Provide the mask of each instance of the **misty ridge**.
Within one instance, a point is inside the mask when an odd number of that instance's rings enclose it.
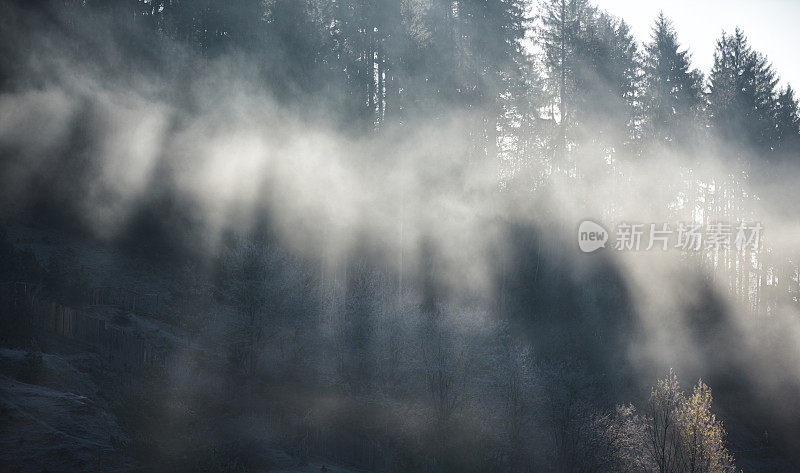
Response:
[[[800,421],[800,213],[800,112],[794,92],[741,29],[719,33],[712,70],[698,71],[670,19],[667,3],[644,44],[635,40],[621,12],[606,12],[583,0],[211,0],[5,1],[0,1],[0,376],[2,459],[11,471],[122,471],[669,472],[797,471]],[[615,251],[613,230],[621,223],[711,226],[757,224],[764,229],[757,246],[699,244],[699,249]],[[612,232],[606,247],[587,255],[578,247],[578,225],[587,219]],[[104,415],[87,419],[58,412],[75,394],[90,400]],[[36,389],[73,393],[46,407],[30,399],[47,397]],[[45,424],[58,447],[33,434]]]

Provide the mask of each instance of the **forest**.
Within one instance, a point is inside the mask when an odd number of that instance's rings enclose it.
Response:
[[[793,90],[742,28],[718,32],[710,70],[699,70],[669,15],[670,2],[652,21],[650,37],[639,41],[621,12],[608,12],[587,0],[0,0],[0,460],[10,471],[295,472],[719,473],[800,471],[800,191],[800,106]],[[586,220],[608,239],[588,252],[581,239]]]

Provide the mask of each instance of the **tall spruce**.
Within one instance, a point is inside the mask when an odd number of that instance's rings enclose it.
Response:
[[[710,123],[717,135],[733,149],[738,150],[751,149],[760,152],[767,152],[772,149],[775,137],[775,116],[777,105],[776,85],[778,81],[776,75],[766,57],[762,54],[752,50],[743,31],[737,28],[733,35],[723,34],[717,43],[709,84],[709,113]]]
[[[639,107],[638,90],[641,76],[640,53],[629,27],[626,23],[605,12],[598,12],[591,18],[574,54],[576,60],[574,104],[574,123],[583,132],[575,136],[578,145],[591,156],[606,157],[620,153],[638,137]]]
[[[691,68],[690,56],[687,50],[682,50],[672,23],[662,12],[658,17],[652,29],[651,41],[645,45],[643,92],[643,120],[642,129],[643,137],[646,141],[671,147],[689,145],[698,125],[697,116],[703,102],[702,83],[702,75],[699,70]]]
[[[800,164],[800,110],[798,105],[798,101],[795,97],[794,90],[790,85],[780,91],[777,101],[776,126],[776,150],[780,155],[794,159],[797,164]]]
[[[557,107],[558,120],[557,153],[556,160],[561,162],[556,165],[561,167],[566,156],[568,144],[568,128],[570,123],[572,94],[575,89],[574,73],[577,66],[572,61],[582,32],[595,10],[584,0],[542,0],[540,4],[540,40],[544,53],[544,61],[548,78],[548,88],[555,102],[550,106],[554,122]]]

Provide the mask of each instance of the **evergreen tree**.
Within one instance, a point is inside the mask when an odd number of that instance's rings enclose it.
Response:
[[[793,154],[796,161],[800,153],[800,111],[798,106],[798,102],[794,94],[794,89],[790,86],[788,86],[780,91],[777,100],[776,127],[776,149],[779,153],[789,155]]]
[[[580,39],[581,31],[594,13],[594,9],[590,6],[586,0],[542,0],[540,4],[541,35],[540,39],[544,52],[544,61],[548,77],[548,88],[553,97],[558,114],[558,137],[561,160],[566,156],[568,127],[570,121],[572,93],[575,89],[575,81],[574,74],[576,67],[572,60]],[[553,117],[555,121],[555,110],[551,109]]]
[[[709,85],[709,106],[710,122],[720,138],[734,145],[734,150],[749,146],[758,151],[768,151],[772,148],[775,137],[775,114],[777,106],[777,95],[775,89],[777,82],[776,76],[765,56],[752,50],[743,31],[737,28],[733,35],[723,34],[717,43]]]
[[[515,81],[521,78],[523,56],[521,42],[524,36],[523,9],[521,0],[494,0],[490,1],[470,0],[460,2],[464,48],[469,53],[464,55],[465,77],[470,95],[467,100],[475,125],[471,135],[475,157],[495,159],[497,152],[497,129],[502,112],[501,95],[509,93]]]
[[[687,145],[698,124],[696,117],[703,100],[702,91],[702,74],[696,69],[691,69],[689,52],[685,50],[681,50],[676,33],[670,20],[661,12],[652,29],[652,41],[645,46],[644,66],[643,117],[643,136],[646,140],[670,146]]]
[[[299,95],[307,94],[321,86],[325,79],[319,76],[319,69],[326,44],[312,13],[313,4],[304,0],[274,0],[265,14],[265,35],[270,46],[264,56],[270,66],[267,71],[271,83],[280,93],[276,95],[289,100],[297,100]]]
[[[566,158],[566,150],[582,146],[587,153],[605,156],[618,152],[636,136],[638,105],[637,90],[640,79],[640,59],[635,41],[626,23],[598,10],[582,0],[547,0],[542,5],[542,33],[541,38],[548,79],[548,87],[554,99],[553,120],[557,106],[560,149]],[[565,158],[560,165],[567,164]]]
[[[631,144],[638,134],[638,90],[641,74],[640,55],[635,41],[627,24],[602,11],[590,22],[575,54],[577,59],[575,105],[575,125],[581,128],[582,135],[576,135],[577,145],[583,145],[586,152],[603,157],[622,152],[625,146]]]

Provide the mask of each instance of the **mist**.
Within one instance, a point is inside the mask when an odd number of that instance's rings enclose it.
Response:
[[[36,284],[36,296],[77,309],[103,311],[78,296],[106,286],[143,287],[159,295],[159,311],[149,315],[165,334],[162,361],[105,369],[104,395],[126,438],[110,456],[156,471],[253,471],[355,468],[376,471],[691,471],[653,464],[645,444],[656,382],[673,369],[685,387],[702,380],[713,390],[716,413],[728,428],[727,448],[744,471],[793,471],[800,423],[800,272],[796,247],[800,122],[792,91],[780,88],[765,56],[750,48],[742,31],[721,35],[713,71],[694,71],[666,17],[658,18],[652,44],[637,44],[623,20],[583,2],[332,2],[275,0],[199,6],[178,2],[3,2],[0,8],[0,211],[10,246],[2,282]],[[647,248],[650,223],[676,230],[679,223],[730,225],[729,246],[683,250],[670,238],[667,249]],[[28,325],[5,330],[4,346],[55,355],[60,344]],[[592,219],[610,233],[606,247],[590,254],[580,251],[578,225]],[[622,223],[644,227],[640,250],[616,249]],[[762,227],[759,242],[738,249],[732,240],[740,223]],[[701,471],[736,471],[724,454]],[[749,58],[743,74],[727,61],[739,53]],[[732,92],[747,73],[747,84],[740,97]],[[142,308],[123,311],[138,321]],[[100,252],[116,255],[97,263]]]

